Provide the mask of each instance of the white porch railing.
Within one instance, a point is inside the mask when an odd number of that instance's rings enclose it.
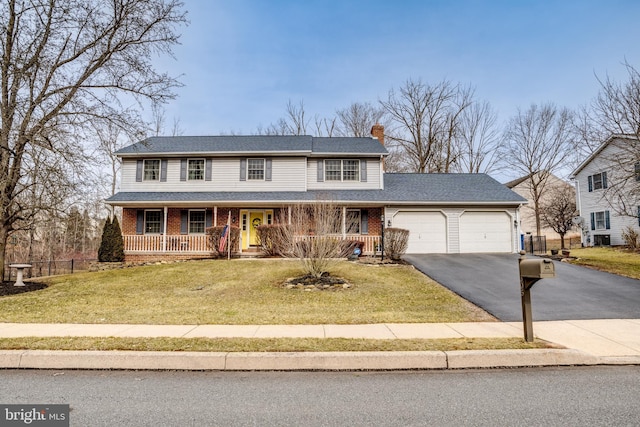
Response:
[[[169,235],[165,236],[161,235],[123,235],[125,252],[167,252],[174,253],[187,252],[194,253],[210,252],[208,245],[208,235]]]
[[[125,253],[134,253],[136,252],[147,253],[209,253],[208,235],[123,235]],[[356,235],[335,236],[347,240],[351,240],[364,242],[363,254],[370,255],[379,253],[378,246],[380,242],[380,236]],[[305,236],[302,238],[313,238],[316,236]]]

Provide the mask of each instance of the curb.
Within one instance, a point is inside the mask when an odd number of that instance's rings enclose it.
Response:
[[[312,370],[322,371],[361,370],[432,370],[486,368],[618,364],[640,364],[640,357],[610,358],[601,358],[573,349],[534,349],[530,350],[499,350],[384,352],[291,352],[287,353],[267,352],[242,353],[238,352],[165,352],[143,351],[77,351],[55,350],[0,350],[0,369],[31,369],[152,370],[223,371],[289,371]]]

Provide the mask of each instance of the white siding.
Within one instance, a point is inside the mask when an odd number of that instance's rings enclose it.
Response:
[[[625,151],[616,146],[614,141],[606,147],[575,176],[578,208],[585,225],[582,243],[591,247],[594,243],[594,235],[609,235],[611,245],[625,245],[621,235],[622,231],[629,226],[639,230],[638,218],[617,214],[605,197],[608,192],[604,189],[600,189],[589,192],[588,187],[588,176],[603,172],[607,172],[607,182],[609,188],[616,183],[621,175],[626,175],[630,172],[620,171],[618,164],[614,167],[609,159],[615,158],[624,155]],[[609,211],[610,219],[610,229],[591,230],[590,217],[593,212]],[[629,213],[633,214],[637,210],[638,206],[630,206]]]
[[[198,180],[180,181],[180,165],[181,159],[168,159],[166,182],[154,181],[148,181],[136,182],[136,159],[124,159],[121,171],[121,191],[166,191],[175,192],[222,191],[238,191],[242,192],[255,191],[305,191],[306,167],[306,160],[303,156],[299,158],[272,158],[272,181],[262,181],[252,180],[240,181],[240,158],[212,158],[212,181]]]
[[[346,182],[332,181],[328,181],[318,182],[318,159],[310,158],[307,161],[307,170],[306,177],[309,190],[356,189],[354,190],[365,189],[382,189],[382,179],[380,163],[380,159],[367,159],[367,182],[362,182],[350,181]]]

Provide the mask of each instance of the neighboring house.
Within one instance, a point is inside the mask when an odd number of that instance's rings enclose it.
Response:
[[[572,172],[571,177],[575,181],[577,200],[577,207],[580,214],[577,220],[582,223],[583,232],[582,243],[586,246],[619,245],[625,244],[621,234],[626,227],[632,227],[638,230],[640,214],[640,203],[635,196],[640,178],[640,164],[637,160],[637,153],[638,139],[634,136],[617,134],[612,136],[603,143],[584,161]]]
[[[509,182],[504,185],[528,200],[528,203],[520,209],[521,229],[525,234],[537,236],[534,203],[532,193],[532,181],[531,174],[525,176]],[[552,174],[550,174],[545,185],[543,193],[540,199],[540,203],[543,207],[553,195],[555,190],[561,190],[566,188],[575,191],[572,185]],[[561,237],[551,228],[545,226],[543,221],[541,224],[540,236],[544,236],[548,239],[558,239]],[[576,230],[568,232],[565,236],[566,239],[580,237],[580,232],[576,227]]]
[[[258,244],[255,227],[285,220],[291,207],[297,204],[328,200],[341,207],[341,215],[357,225],[347,230],[344,224],[337,237],[365,242],[364,254],[374,254],[381,237],[381,227],[398,227],[410,230],[408,253],[518,252],[518,208],[525,200],[486,174],[400,174],[384,172],[384,158],[389,154],[384,146],[383,126],[375,125],[372,131],[376,138],[319,138],[308,136],[226,136],[152,137],[117,151],[122,161],[121,191],[106,200],[109,205],[123,207],[122,226],[126,258],[130,260],[210,256],[205,231],[208,227],[225,225],[229,221],[241,230],[241,252],[255,251]]]

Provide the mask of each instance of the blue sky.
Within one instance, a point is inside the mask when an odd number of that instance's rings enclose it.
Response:
[[[475,87],[478,99],[489,101],[498,112],[501,122],[532,103],[552,102],[573,109],[596,97],[599,85],[595,76],[626,80],[626,73],[621,63],[625,60],[640,68],[640,0],[568,0],[564,1],[524,0],[467,1],[459,0],[316,1],[312,0],[184,0],[191,24],[182,31],[181,45],[175,48],[175,59],[158,59],[157,68],[180,77],[185,86],[177,91],[179,97],[166,106],[168,128],[175,116],[185,135],[212,135],[231,132],[250,134],[284,116],[287,102],[304,101],[306,114],[326,117],[354,102],[376,102],[411,78],[434,84],[446,79]]]

